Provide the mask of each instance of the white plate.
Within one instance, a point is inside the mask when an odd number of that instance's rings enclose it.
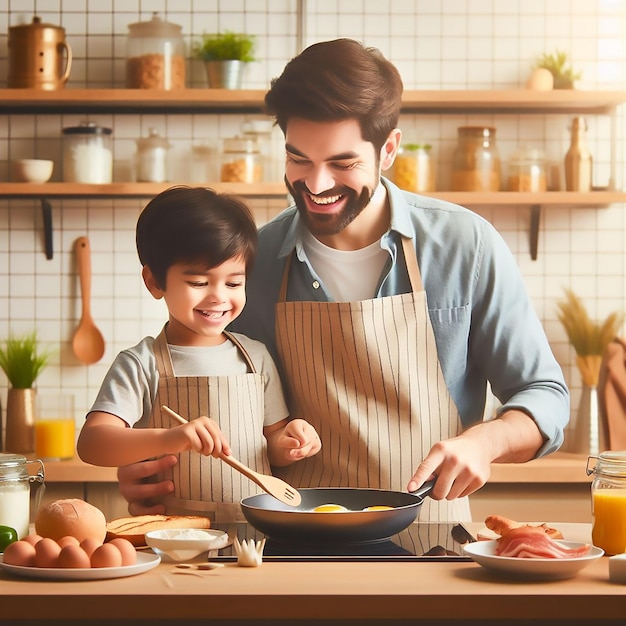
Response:
[[[0,568],[14,575],[30,578],[62,580],[97,580],[126,577],[142,573],[156,567],[160,562],[160,557],[154,554],[137,552],[137,563],[128,566],[99,568],[43,568],[11,565],[3,562],[3,555],[0,555]]]
[[[516,577],[540,580],[554,580],[571,578],[592,562],[604,555],[603,549],[592,546],[589,553],[585,556],[570,558],[527,558],[496,556],[497,540],[487,540],[474,542],[463,546],[464,552],[476,562],[489,570]],[[585,544],[576,542],[559,540],[558,543],[567,548],[578,548]]]

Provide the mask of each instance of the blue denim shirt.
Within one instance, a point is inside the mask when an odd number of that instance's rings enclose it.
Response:
[[[391,205],[391,224],[379,243],[390,255],[378,286],[376,297],[396,295],[411,290],[401,245],[401,236],[412,237],[425,290],[443,375],[465,427],[482,420],[485,407],[487,380],[501,404],[498,414],[510,409],[519,409],[532,416],[546,440],[538,456],[557,450],[563,440],[563,430],[569,419],[569,393],[560,367],[553,355],[542,326],[531,304],[516,262],[505,242],[489,222],[465,208],[443,201],[404,192],[383,177]],[[232,325],[232,329],[264,342],[280,367],[276,351],[274,306],[277,300],[286,259],[295,251],[288,283],[287,299],[291,301],[330,301],[329,297],[305,255],[300,234],[302,225],[295,207],[290,207],[260,229],[257,259],[247,282],[247,303],[242,314]]]

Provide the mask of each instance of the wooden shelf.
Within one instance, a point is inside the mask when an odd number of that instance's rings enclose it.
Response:
[[[128,113],[195,112],[218,113],[262,112],[265,90],[186,89],[169,91],[134,89],[89,89],[85,88],[48,91],[29,89],[0,89],[0,112],[17,114],[91,112]],[[522,89],[502,90],[408,90],[403,93],[403,111],[428,113],[473,112],[522,114],[527,113],[554,113],[607,114],[626,101],[626,91],[592,91],[570,90],[537,91]]]
[[[90,184],[55,182],[39,184],[9,182],[0,184],[0,197],[7,198],[138,198],[153,197],[175,184],[185,184],[198,187],[201,183],[168,182],[164,183],[145,183],[123,182],[108,184]],[[287,196],[287,189],[284,183],[280,182],[272,183],[234,183],[209,182],[201,184],[213,189],[218,192],[226,192],[246,197],[279,198]]]
[[[470,207],[494,207],[511,208],[523,206],[533,206],[604,207],[616,203],[626,203],[626,192],[601,190],[583,193],[566,191],[538,193],[528,192],[460,192],[442,191],[430,193],[426,195]],[[198,183],[143,183],[123,182],[108,184],[88,184],[56,182],[41,184],[19,183],[0,183],[0,198],[142,198],[151,197],[176,184],[200,185]],[[283,182],[250,184],[238,183],[207,182],[202,184],[219,192],[227,192],[246,197],[278,198],[287,197],[287,190]]]

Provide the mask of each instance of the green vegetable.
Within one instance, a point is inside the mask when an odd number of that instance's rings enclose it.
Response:
[[[4,552],[5,548],[10,544],[18,540],[18,536],[16,530],[8,526],[0,525],[0,552]]]

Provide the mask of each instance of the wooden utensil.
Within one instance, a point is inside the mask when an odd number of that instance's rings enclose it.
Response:
[[[266,492],[285,504],[291,506],[298,506],[301,502],[301,497],[299,492],[289,484],[276,477],[258,473],[254,471],[230,455],[221,454],[220,458],[229,465],[247,477],[258,485]],[[162,410],[171,418],[181,424],[186,424],[188,421],[168,407],[162,404]]]
[[[100,360],[104,354],[105,348],[104,338],[92,319],[90,307],[91,275],[90,245],[87,237],[81,237],[76,240],[75,244],[82,299],[82,314],[79,326],[75,333],[72,344],[74,355],[85,364],[91,364]]]

